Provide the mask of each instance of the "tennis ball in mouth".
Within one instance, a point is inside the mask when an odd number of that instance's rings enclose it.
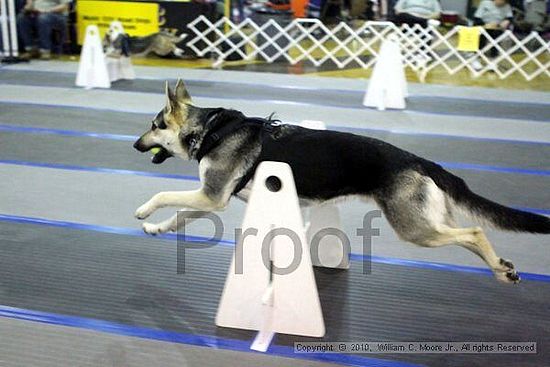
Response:
[[[161,148],[157,147],[153,148],[149,151],[154,155],[155,155],[160,152]]]

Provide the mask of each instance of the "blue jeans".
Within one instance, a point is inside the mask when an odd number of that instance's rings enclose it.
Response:
[[[51,13],[29,14],[22,12],[17,17],[18,32],[25,48],[28,49],[32,47],[34,43],[33,30],[36,29],[38,35],[39,47],[42,50],[51,50],[52,44],[51,38],[53,29],[57,29],[60,30],[63,36],[65,33],[67,20],[67,16],[59,13]]]

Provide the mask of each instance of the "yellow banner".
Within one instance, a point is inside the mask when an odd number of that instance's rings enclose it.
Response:
[[[104,32],[108,29],[111,22],[117,20],[121,22],[124,28],[125,32],[133,36],[145,36],[159,31],[158,15],[159,5],[155,3],[104,1],[79,0],[77,3],[77,19],[78,43],[82,44],[87,26],[93,24],[97,25],[103,38]]]
[[[469,52],[474,52],[479,50],[480,38],[480,27],[460,27],[458,34],[458,45],[457,49],[460,51]]]

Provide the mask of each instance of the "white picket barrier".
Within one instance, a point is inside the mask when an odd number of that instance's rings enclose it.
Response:
[[[455,27],[447,32],[433,26],[423,28],[418,25],[411,26],[405,25],[399,27],[390,22],[366,22],[356,28],[342,22],[332,27],[327,26],[317,19],[294,19],[289,24],[281,25],[272,19],[260,26],[250,19],[237,24],[226,18],[213,22],[204,16],[200,16],[187,25],[194,36],[186,44],[199,56],[212,55],[215,60],[213,66],[220,66],[232,53],[237,53],[245,60],[252,60],[259,57],[268,62],[285,59],[292,65],[305,60],[316,66],[332,61],[339,69],[353,64],[365,69],[373,68],[379,57],[381,43],[391,35],[398,40],[404,59],[404,64],[424,80],[430,71],[440,67],[451,76],[462,70],[468,70],[474,78],[490,71],[495,73],[500,79],[504,79],[517,72],[528,81],[540,75],[550,77],[550,43],[534,32],[521,40],[509,30],[496,38],[492,38],[485,29],[480,29],[480,34],[488,39],[486,46],[474,53],[466,53],[458,50],[458,34],[460,27]],[[487,51],[493,47],[497,48],[499,54],[495,60],[488,60]],[[478,71],[472,64],[472,57],[477,57],[485,63]]]
[[[257,168],[243,223],[243,235],[239,238],[227,277],[216,317],[216,325],[226,327],[260,331],[250,348],[259,351],[266,351],[275,333],[280,333],[314,337],[322,337],[325,333],[324,321],[312,266],[311,258],[291,168],[288,164],[280,162],[262,162]],[[249,229],[256,233],[247,234]]]
[[[18,44],[17,32],[16,15],[15,0],[0,0],[0,27],[2,46],[0,52],[0,56],[3,62],[14,62],[18,60],[19,53],[18,52],[19,45]]]

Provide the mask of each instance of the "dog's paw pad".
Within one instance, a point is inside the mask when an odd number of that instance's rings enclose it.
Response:
[[[516,271],[512,270],[513,271],[508,271],[506,274],[507,279],[512,283],[517,284],[521,281],[521,279],[519,275]]]
[[[508,270],[510,271],[502,272],[495,272],[496,279],[503,283],[512,284],[516,284],[520,283],[521,279],[517,271],[513,270]]]
[[[156,235],[160,233],[160,228],[158,225],[150,223],[143,223],[142,227],[144,232],[151,235]]]

